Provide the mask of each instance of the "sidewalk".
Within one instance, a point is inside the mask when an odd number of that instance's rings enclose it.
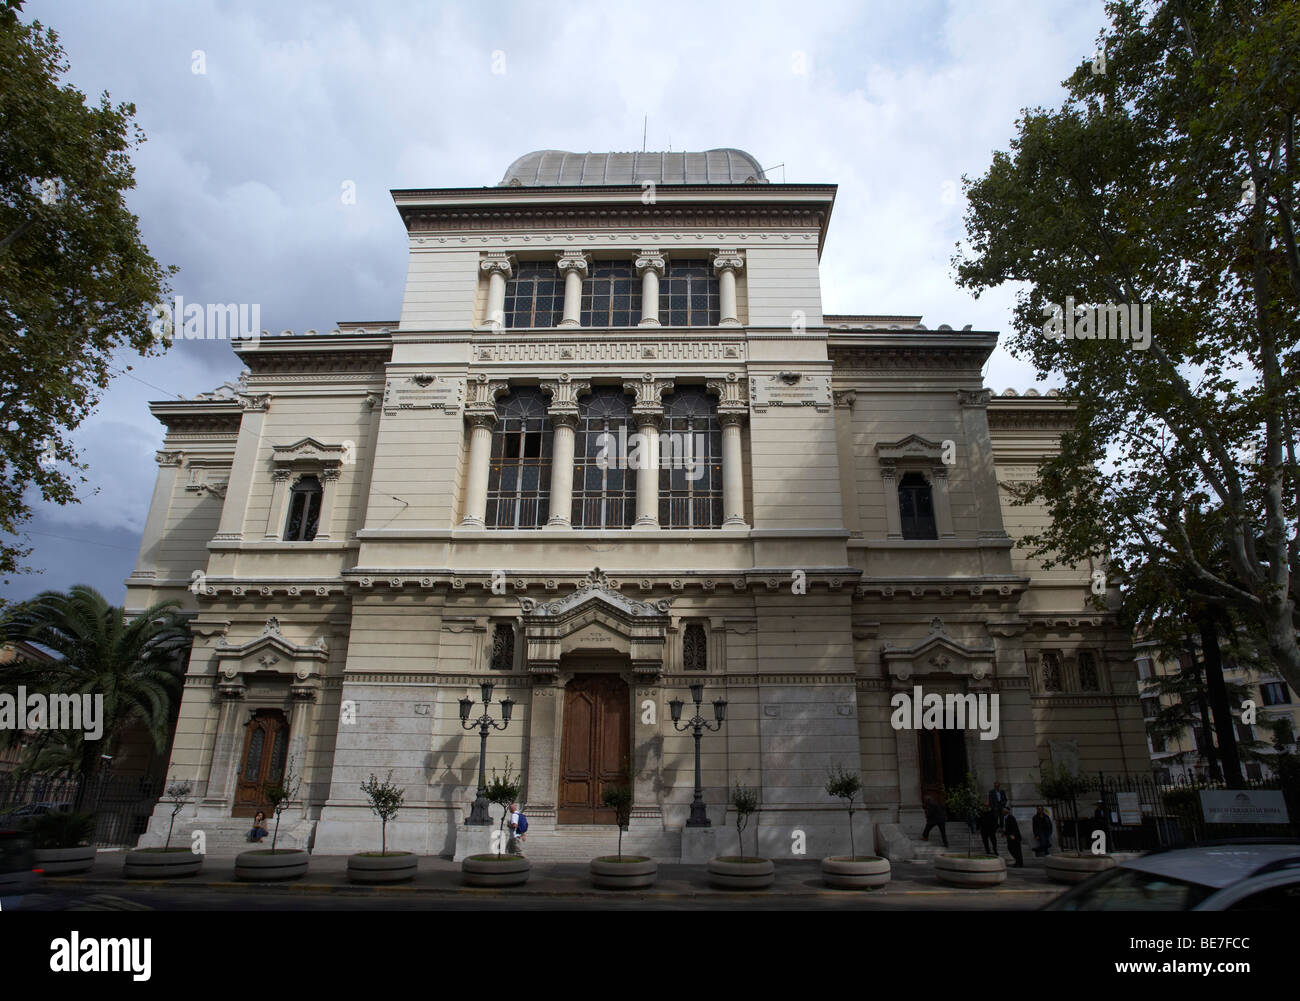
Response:
[[[660,864],[656,884],[648,890],[601,891],[591,884],[586,863],[534,861],[527,883],[510,888],[473,888],[462,885],[459,863],[440,857],[420,857],[417,877],[405,883],[373,886],[350,884],[346,875],[347,856],[312,855],[309,872],[298,880],[258,883],[235,880],[233,858],[207,858],[199,875],[173,880],[125,879],[122,875],[123,853],[100,851],[93,870],[81,875],[45,878],[47,887],[167,887],[176,891],[189,887],[225,891],[255,888],[259,891],[278,890],[288,893],[483,895],[519,894],[542,897],[651,898],[677,897],[742,899],[760,893],[802,898],[868,894],[872,896],[1025,896],[1026,902],[1045,901],[1067,889],[1048,880],[1041,860],[1027,860],[1024,868],[1009,867],[1005,883],[989,889],[964,889],[939,884],[928,862],[894,862],[891,883],[880,889],[868,891],[837,890],[824,886],[820,876],[820,860],[777,861],[775,885],[763,892],[711,889],[705,865]]]

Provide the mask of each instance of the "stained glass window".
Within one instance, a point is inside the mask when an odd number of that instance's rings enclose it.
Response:
[[[321,484],[315,476],[303,476],[291,491],[289,516],[284,537],[284,541],[312,541],[316,536],[320,512],[322,492]]]

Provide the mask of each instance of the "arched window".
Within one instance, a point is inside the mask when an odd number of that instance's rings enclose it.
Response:
[[[1061,664],[1060,655],[1053,651],[1045,651],[1041,653],[1040,664],[1040,671],[1042,690],[1046,692],[1058,692],[1062,691],[1061,676]]]
[[[717,418],[715,400],[701,387],[683,387],[663,397],[664,419],[660,440],[659,521],[662,528],[716,528],[722,524],[722,499],[721,429]]]
[[[718,325],[720,318],[719,280],[714,274],[707,260],[670,260],[665,274],[660,283],[660,318],[662,323],[672,326],[695,326]]]
[[[628,468],[627,455],[635,429],[630,422],[630,402],[621,387],[596,387],[579,402],[579,422],[575,436],[575,460],[571,522],[574,528],[628,528],[635,520],[635,470]]]
[[[683,637],[683,670],[688,671],[707,671],[707,639],[703,625],[699,623],[692,623],[685,626]]]
[[[564,283],[554,262],[522,262],[516,268],[513,276],[507,281],[504,305],[504,323],[507,328],[542,327],[557,326],[563,315]]]
[[[497,422],[493,430],[485,522],[488,528],[538,528],[545,524],[548,516],[552,437],[543,396],[537,388],[519,388],[497,402]]]
[[[303,476],[292,488],[289,505],[289,514],[284,536],[284,541],[312,541],[316,536],[321,506],[322,488],[319,479],[314,476]]]
[[[918,472],[909,472],[904,474],[899,484],[899,508],[902,539],[938,539],[931,487],[923,474]]]
[[[583,280],[580,322],[582,327],[626,327],[638,325],[642,317],[642,285],[631,260],[602,260],[592,262],[587,277]]]

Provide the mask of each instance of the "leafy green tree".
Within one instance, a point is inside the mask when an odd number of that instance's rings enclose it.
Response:
[[[159,603],[128,619],[122,608],[109,605],[102,595],[86,585],[76,585],[67,592],[47,591],[12,609],[3,629],[8,640],[25,640],[51,651],[58,659],[50,661],[19,661],[0,669],[0,690],[12,693],[20,684],[34,692],[103,695],[102,733],[95,739],[81,732],[59,736],[80,754],[76,772],[87,780],[98,774],[103,754],[129,726],[140,721],[148,730],[158,751],[165,751],[182,686],[182,673],[192,639],[175,600]]]
[[[264,783],[262,787],[263,796],[272,809],[275,819],[275,828],[273,833],[272,854],[276,851],[278,835],[282,814],[298,795],[301,783],[301,775],[294,771],[294,758],[290,757],[281,775]]]
[[[390,768],[384,781],[380,782],[375,774],[371,774],[366,782],[361,785],[361,790],[369,800],[371,811],[381,819],[381,855],[386,855],[386,824],[399,812],[404,800],[404,791],[391,781],[392,773]]]
[[[170,850],[170,840],[173,833],[175,819],[184,807],[192,791],[192,783],[185,781],[172,781],[166,786],[163,799],[171,804],[168,833],[164,848],[165,852]]]
[[[987,173],[968,185],[967,248],[954,258],[959,283],[978,293],[1008,282],[1024,283],[1014,311],[1012,351],[1034,363],[1041,379],[1054,375],[1075,407],[1074,424],[1019,502],[1043,502],[1052,517],[1048,528],[1025,539],[1047,565],[1101,564],[1114,580],[1130,579],[1148,562],[1170,569],[1193,599],[1218,604],[1257,628],[1279,670],[1294,686],[1300,682],[1295,583],[1300,567],[1298,444],[1300,440],[1300,266],[1295,219],[1300,183],[1297,112],[1300,107],[1300,6],[1288,0],[1143,2],[1109,2],[1110,28],[1101,35],[1105,71],[1086,60],[1066,81],[1067,95],[1059,110],[1025,109],[1008,152],[996,152]],[[1068,304],[1150,306],[1149,342],[1059,337]],[[1198,532],[1213,533],[1223,562],[1206,564],[1210,547]]]
[[[629,827],[634,795],[633,787],[627,781],[615,785],[607,786],[602,792],[602,804],[607,808],[615,810],[615,818],[618,831],[618,857],[621,861],[621,841],[623,833]]]
[[[92,106],[76,88],[58,82],[69,68],[55,33],[38,23],[22,24],[15,6],[0,8],[0,536],[12,536],[30,516],[34,493],[50,504],[73,504],[84,469],[69,436],[96,407],[113,374],[113,354],[124,347],[146,357],[170,346],[169,332],[155,333],[151,308],[167,299],[172,268],[161,267],[148,252],[123,195],[135,185],[130,153],[144,141],[129,103],[112,104],[106,92]],[[9,538],[0,538],[0,576],[23,571],[30,549]]]

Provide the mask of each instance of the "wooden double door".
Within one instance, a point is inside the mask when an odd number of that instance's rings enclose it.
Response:
[[[631,751],[630,692],[627,683],[615,674],[576,675],[565,687],[557,816],[557,824],[611,824],[615,822],[614,810],[602,806],[602,796],[606,787],[626,782]]]
[[[263,791],[265,784],[280,781],[284,774],[289,734],[288,722],[281,710],[258,710],[245,727],[244,746],[237,783],[232,815],[252,817],[260,809],[270,815],[270,808]]]
[[[946,800],[946,790],[961,785],[964,781],[968,768],[964,730],[922,729],[917,731],[919,748],[921,791],[923,799],[928,797],[943,805]]]

